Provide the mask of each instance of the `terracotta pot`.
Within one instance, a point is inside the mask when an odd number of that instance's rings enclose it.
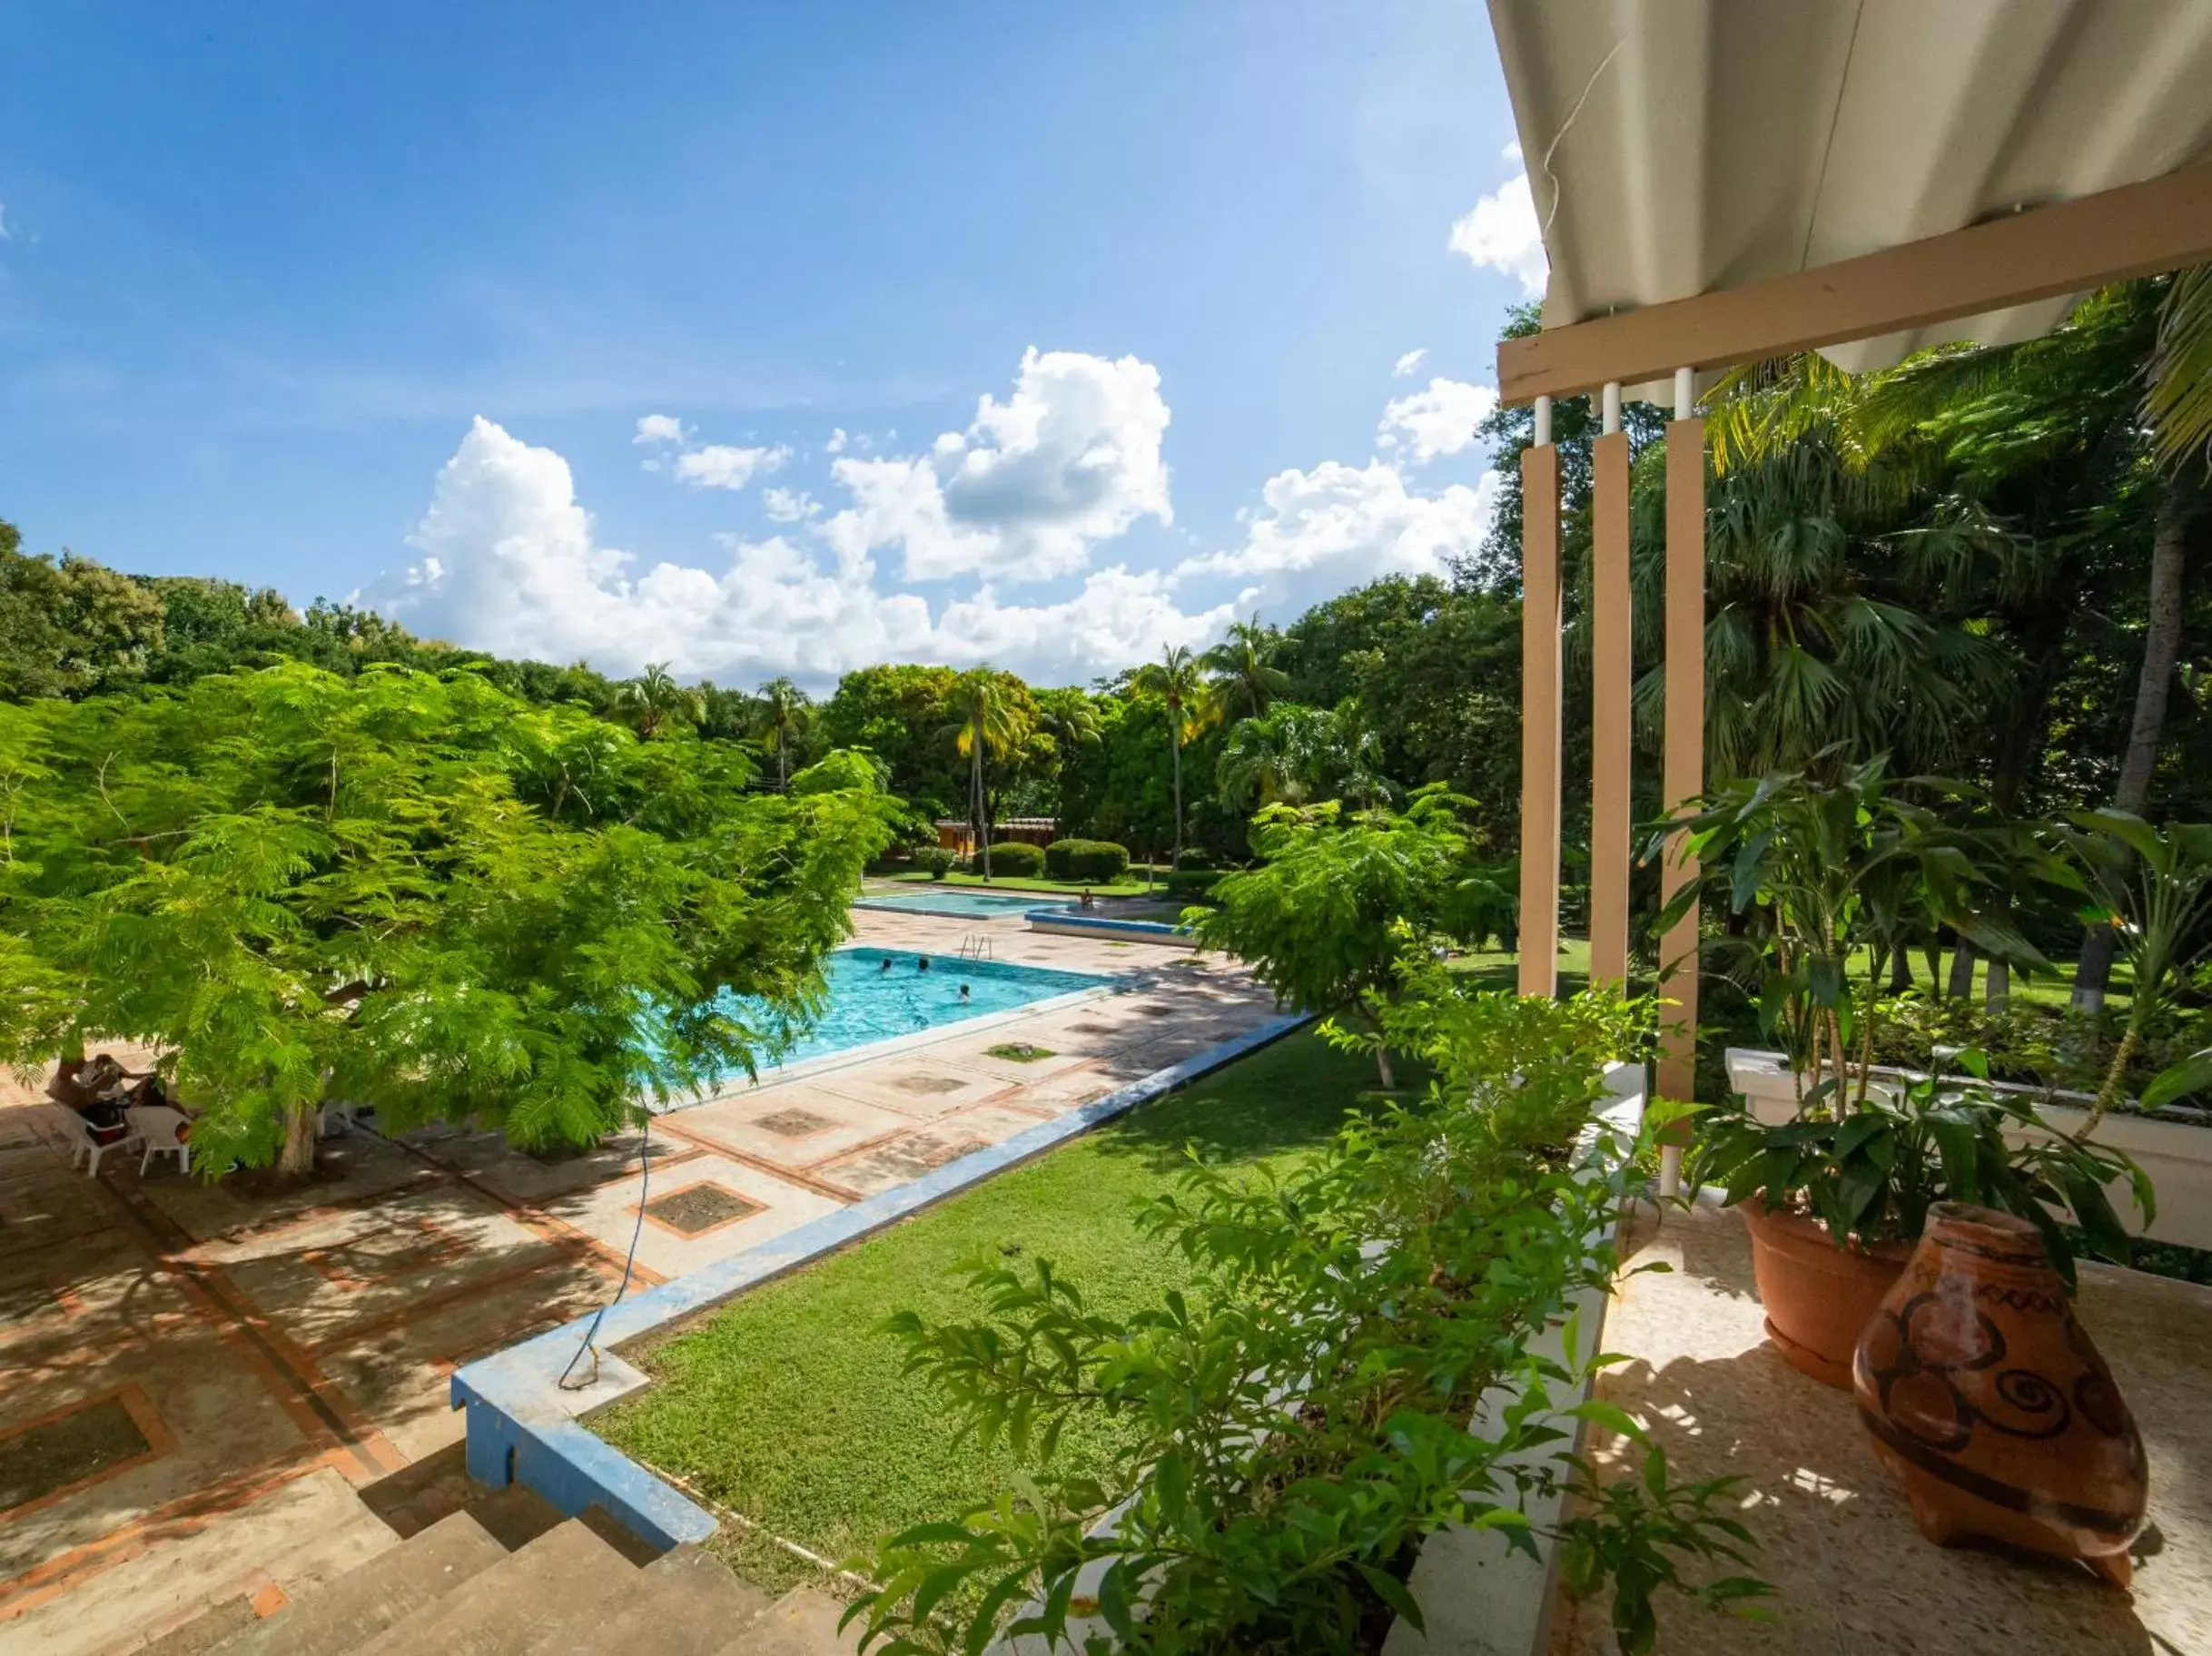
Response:
[[[2143,1525],[2148,1475],[2141,1437],[2107,1366],[2073,1315],[2071,1302],[2035,1227],[2014,1215],[1946,1202],[1932,1208],[1922,1239],[1858,1344],[1853,1392],[1878,1456],[1904,1486],[1923,1535],[1944,1546],[1978,1535],[2088,1563],[2108,1581],[2125,1587],[2130,1576],[2128,1549]]]
[[[1785,1209],[1769,1208],[1756,1196],[1741,1207],[1752,1240],[1753,1271],[1769,1337],[1782,1358],[1809,1375],[1842,1390],[1852,1384],[1852,1355],[1861,1333],[1898,1277],[1912,1250],[1902,1243],[1837,1247],[1824,1227]]]

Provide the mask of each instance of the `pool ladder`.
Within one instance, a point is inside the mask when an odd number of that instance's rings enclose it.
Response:
[[[980,961],[994,959],[992,941],[989,937],[979,934],[970,934],[965,936],[958,951],[959,957]]]

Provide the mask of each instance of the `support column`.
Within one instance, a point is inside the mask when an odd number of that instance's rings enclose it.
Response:
[[[1604,387],[1603,431],[1594,448],[1592,606],[1593,716],[1593,793],[1590,858],[1590,981],[1625,986],[1628,968],[1628,893],[1630,862],[1631,690],[1633,662],[1629,537],[1629,443],[1621,427],[1621,387],[1612,382]]]
[[[1551,440],[1551,399],[1540,396],[1536,402],[1536,443],[1522,455],[1523,537],[1522,782],[1517,989],[1522,995],[1553,996],[1556,986],[1562,739],[1561,617],[1558,546],[1559,474],[1556,451]]]
[[[1695,417],[1692,370],[1676,372],[1675,419],[1667,428],[1664,802],[1671,813],[1704,789],[1704,421]],[[1699,915],[1694,907],[1665,932],[1660,946],[1660,993],[1663,1008],[1657,1089],[1665,1098],[1687,1102],[1694,1098],[1698,991]],[[1683,853],[1683,835],[1674,836],[1662,867],[1663,902],[1699,876],[1696,860]],[[1674,1193],[1687,1123],[1663,1146],[1662,1192]]]

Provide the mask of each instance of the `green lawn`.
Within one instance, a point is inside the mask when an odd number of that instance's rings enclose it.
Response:
[[[912,1523],[949,1516],[1005,1487],[1012,1458],[953,1444],[944,1409],[925,1384],[900,1377],[898,1346],[876,1330],[884,1317],[904,1307],[939,1317],[970,1314],[971,1298],[946,1273],[959,1261],[983,1252],[1015,1261],[1047,1256],[1101,1309],[1126,1311],[1189,1279],[1188,1267],[1137,1232],[1131,1212],[1139,1200],[1173,1187],[1188,1143],[1216,1161],[1245,1165],[1293,1157],[1327,1141],[1358,1093],[1375,1084],[1371,1060],[1332,1050],[1308,1029],[852,1248],[741,1297],[704,1323],[642,1355],[657,1385],[594,1421],[594,1430],[637,1459],[672,1472],[775,1533],[838,1560]],[[773,1589],[791,1583],[805,1571],[788,1553],[756,1541],[728,1545],[733,1563]],[[1071,1427],[1060,1454],[1073,1466],[1096,1465],[1111,1448],[1111,1426],[1098,1420]]]

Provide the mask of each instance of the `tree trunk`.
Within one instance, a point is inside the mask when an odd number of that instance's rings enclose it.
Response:
[[[1171,708],[1170,713],[1172,764],[1172,781],[1174,820],[1173,847],[1171,853],[1171,870],[1180,870],[1180,861],[1183,844],[1182,798],[1180,778],[1180,745],[1179,722],[1175,710]]]
[[[1385,1090],[1395,1090],[1395,1077],[1387,1049],[1378,1045],[1375,1050],[1380,1086]]]
[[[983,774],[983,735],[979,722],[973,734],[972,771],[972,808],[983,879],[987,883],[992,880],[988,826],[984,819],[984,798]]]
[[[1957,941],[1952,958],[1947,992],[1950,999],[1963,1000],[1970,998],[1972,991],[1975,954],[1971,943],[1962,937]]]
[[[2128,740],[2113,803],[2114,809],[2140,815],[2148,803],[2177,656],[2182,623],[2187,533],[2198,500],[2193,488],[2170,479],[2162,489],[2154,535],[2143,657]],[[2093,1013],[2104,1006],[2118,936],[2110,925],[2094,925],[2085,932],[2071,997],[2075,1010]]]
[[[787,792],[787,774],[785,729],[780,724],[777,728],[777,744],[779,792]]]
[[[1891,955],[1888,989],[1891,994],[1900,994],[1910,991],[1913,985],[1909,947],[1901,943],[1896,947]]]
[[[315,1169],[317,1111],[311,1104],[288,1109],[285,1120],[285,1138],[279,1166],[280,1172],[288,1177],[304,1178],[311,1176]]]
[[[2009,962],[1992,958],[1988,963],[1985,983],[1985,1005],[1990,1013],[2003,1013],[2009,1005]]]

